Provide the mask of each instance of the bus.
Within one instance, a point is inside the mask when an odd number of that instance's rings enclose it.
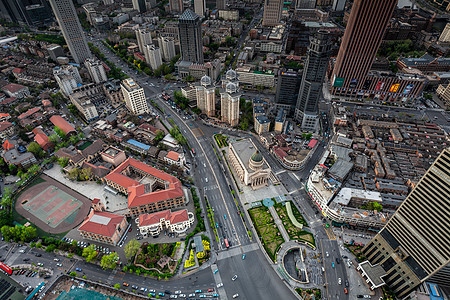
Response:
[[[194,148],[191,148],[191,152],[194,157],[196,153],[195,152]]]
[[[229,244],[227,239],[224,239],[224,241],[226,248],[229,248]]]

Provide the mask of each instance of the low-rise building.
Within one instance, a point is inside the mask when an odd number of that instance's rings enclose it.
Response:
[[[14,165],[18,167],[21,167],[26,168],[37,162],[36,158],[34,156],[31,152],[26,152],[22,153],[18,152],[17,148],[13,147],[8,150],[5,151],[2,156],[5,162],[9,165]]]
[[[0,122],[0,138],[2,141],[7,138],[13,135],[15,130],[14,127],[14,126],[11,122],[7,121],[2,121],[4,122]]]
[[[185,209],[180,211],[172,212],[170,210],[166,210],[150,214],[141,214],[138,219],[136,219],[140,233],[145,237],[151,236],[155,237],[159,235],[163,230],[167,230],[171,233],[175,233],[179,235],[185,234],[188,229],[193,225],[194,221],[194,214]]]
[[[76,130],[64,119],[60,116],[58,115],[54,115],[49,119],[51,123],[55,126],[59,128],[67,135],[76,134]]]
[[[112,106],[115,108],[119,107],[120,105],[124,104],[124,98],[123,94],[121,90],[120,81],[118,80],[111,80],[113,81],[108,81],[103,84],[103,89],[106,96],[110,101]]]
[[[164,161],[169,164],[173,165],[177,165],[179,167],[183,167],[185,163],[185,158],[184,153],[180,153],[173,151],[169,151],[165,157],[164,156]]]
[[[12,83],[7,85],[2,88],[3,92],[4,92],[10,97],[19,98],[17,99],[24,98],[30,96],[30,92],[28,88],[28,87],[18,84]]]
[[[122,163],[126,159],[126,155],[125,152],[112,146],[109,146],[103,150],[100,154],[102,158],[103,161],[110,163],[116,167]]]
[[[115,214],[107,212],[91,210],[88,216],[80,226],[78,230],[82,237],[89,240],[115,246],[117,245],[120,239],[125,232],[128,225],[128,223],[125,216]]]
[[[44,133],[41,127],[37,127],[32,130],[33,133],[35,134],[34,139],[44,151],[49,151],[54,148],[54,143],[50,141],[49,137]]]

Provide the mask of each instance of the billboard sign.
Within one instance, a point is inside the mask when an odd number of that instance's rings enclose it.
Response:
[[[336,77],[335,75],[333,83],[333,87],[342,87],[344,84],[345,78],[341,77]]]
[[[382,81],[378,81],[377,85],[376,86],[375,91],[379,91],[383,90],[383,88],[385,84],[386,83]]]
[[[389,92],[391,92],[396,93],[399,88],[400,84],[398,82],[397,84],[393,84],[390,89]]]
[[[8,266],[2,262],[0,260],[0,268],[6,272],[7,274],[12,275],[12,269]]]
[[[412,90],[414,88],[414,84],[408,84],[405,89],[404,88],[403,94],[409,94]]]

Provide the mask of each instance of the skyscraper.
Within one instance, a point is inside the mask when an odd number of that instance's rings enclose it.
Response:
[[[136,32],[136,38],[138,43],[139,49],[140,52],[144,54],[145,52],[145,46],[152,43],[151,32],[146,30],[147,29],[137,29]]]
[[[202,38],[201,23],[200,17],[191,10],[187,8],[181,16],[180,16],[178,25],[180,42],[181,54],[182,60],[197,63],[204,63]]]
[[[291,69],[288,70],[284,69],[279,71],[277,85],[275,100],[275,104],[277,109],[282,108],[289,114],[294,112],[296,105],[302,75],[301,71],[295,71]]]
[[[121,86],[121,90],[123,94],[126,106],[132,114],[139,115],[150,112],[146,98],[145,94],[144,89],[137,84],[133,79],[129,78],[122,81]]]
[[[319,30],[311,40],[307,53],[307,57],[304,68],[301,82],[296,106],[294,119],[302,124],[302,128],[308,130],[315,131],[318,125],[318,103],[322,91],[322,87],[328,65],[329,59],[332,53],[332,45],[331,40],[327,31]]]
[[[225,80],[222,80],[222,87],[224,90],[220,92],[221,98],[221,121],[227,123],[231,126],[237,126],[239,122],[239,108],[241,93],[240,94],[239,83],[237,74],[234,70],[230,70],[226,72]]]
[[[279,25],[280,22],[283,5],[283,0],[265,0],[264,5],[264,11],[262,25],[265,26],[274,26]]]
[[[296,9],[314,9],[316,5],[316,0],[297,0],[296,5]]]
[[[161,50],[163,59],[167,62],[169,62],[172,58],[176,56],[174,40],[172,37],[159,37],[159,46]]]
[[[162,65],[162,61],[160,48],[159,48],[152,44],[149,44],[145,46],[145,55],[147,63],[149,64],[152,70],[156,70],[157,69]]]
[[[205,75],[200,79],[200,84],[195,87],[196,92],[197,108],[201,110],[205,114],[209,117],[213,117],[215,114],[215,88],[212,84],[211,78]]]
[[[83,31],[78,18],[73,2],[70,0],[50,0],[51,6],[67,44],[70,52],[73,58],[76,62],[80,64],[84,62],[86,58],[92,57],[91,52],[89,48]]]
[[[424,281],[429,281],[450,286],[450,163],[450,148],[446,148],[440,155],[398,209],[383,229],[363,248],[363,252],[372,266],[366,267],[369,263],[363,263],[357,268],[369,271],[365,275],[370,278],[370,269],[375,267],[382,271],[378,276],[373,275],[372,280],[377,280],[381,284],[385,283],[395,292],[399,299],[403,298]]]
[[[383,38],[387,24],[388,23],[397,4],[397,0],[381,0],[377,1],[355,0],[353,4],[349,18],[334,67],[331,80],[332,86],[331,90],[332,94],[338,94],[349,97],[356,96],[359,90],[361,90],[365,83],[366,77]]]
[[[206,10],[206,0],[194,0],[194,10],[196,14],[202,18],[205,16]]]
[[[169,8],[170,12],[175,13],[179,13],[183,12],[183,0],[169,0]]]
[[[226,9],[226,0],[216,0],[216,9],[222,10]]]
[[[132,0],[133,9],[137,10],[140,13],[142,13],[146,11],[146,5],[145,0]]]

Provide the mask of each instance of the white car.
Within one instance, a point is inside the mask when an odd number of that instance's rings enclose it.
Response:
[[[371,297],[370,295],[364,295],[363,298],[368,299],[372,298]]]
[[[174,294],[181,294],[181,291],[179,290],[174,292],[176,293]]]
[[[182,298],[186,298],[186,295],[184,294],[179,294],[179,297]]]
[[[338,278],[338,284],[340,284],[341,286],[342,282],[341,278]]]
[[[239,293],[238,295],[237,293],[233,295],[233,299],[239,297]]]
[[[62,267],[62,264],[61,263],[57,263],[56,266],[61,267]]]
[[[217,286],[217,288],[219,288],[223,286],[223,283],[218,283]]]
[[[235,281],[236,280],[238,276],[236,275],[235,274],[232,278],[232,281]]]

